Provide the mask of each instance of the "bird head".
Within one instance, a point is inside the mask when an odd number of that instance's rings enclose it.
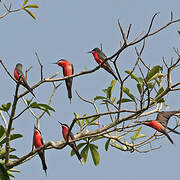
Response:
[[[136,121],[133,123],[141,124],[149,126],[149,123],[152,121],[150,120],[147,120],[143,121]]]
[[[41,132],[34,124],[34,133],[37,132],[40,134],[41,134]]]
[[[102,51],[98,48],[94,48],[94,49],[88,52],[89,53],[100,53]]]
[[[68,61],[64,59],[61,59],[56,62],[51,64],[57,64],[59,66],[63,67],[68,64],[70,64],[70,62],[68,62]]]
[[[23,64],[20,63],[16,64],[16,69],[22,71],[22,65]]]
[[[63,128],[69,129],[69,126],[66,124],[64,124],[59,121],[58,120],[59,123],[62,127]]]

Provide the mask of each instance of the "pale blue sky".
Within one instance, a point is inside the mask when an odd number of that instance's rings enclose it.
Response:
[[[87,54],[87,52],[102,43],[104,52],[109,56],[119,48],[119,43],[121,39],[120,32],[117,23],[118,18],[123,26],[126,30],[131,22],[132,30],[131,39],[136,35],[147,30],[150,21],[155,12],[160,12],[154,23],[153,30],[163,25],[169,21],[171,10],[174,14],[174,18],[180,18],[179,4],[179,0],[169,1],[149,1],[137,0],[133,1],[127,0],[95,0],[57,1],[40,0],[31,2],[38,4],[41,8],[33,10],[38,20],[34,21],[29,15],[24,12],[19,12],[8,16],[0,20],[0,28],[1,50],[0,57],[11,73],[18,62],[23,63],[25,70],[32,65],[29,84],[32,85],[40,79],[40,68],[37,62],[34,52],[37,51],[41,60],[45,67],[45,76],[47,77],[60,69],[54,65],[49,64],[61,58],[66,58],[74,64],[75,72],[79,72],[85,69],[86,66],[90,69],[97,66],[91,55]],[[155,145],[160,144],[164,146],[159,150],[145,154],[122,152],[112,148],[106,153],[104,149],[104,141],[99,141],[100,162],[99,166],[95,167],[90,156],[88,158],[87,163],[83,166],[79,163],[76,157],[70,157],[70,148],[68,147],[60,151],[54,150],[50,150],[46,151],[46,161],[48,168],[47,172],[49,176],[45,177],[39,157],[37,156],[26,163],[16,168],[22,170],[21,174],[16,174],[17,180],[29,180],[36,179],[40,180],[72,179],[102,179],[106,180],[110,179],[122,179],[126,180],[135,179],[141,180],[164,179],[177,179],[179,176],[179,158],[180,136],[171,134],[175,142],[175,147],[165,138]],[[50,119],[46,114],[41,121],[41,131],[46,142],[50,140],[58,141],[62,139],[61,130],[57,122],[58,120],[65,123],[70,124],[74,116],[72,112],[83,113],[95,113],[91,106],[79,100],[74,91],[75,89],[84,97],[88,99],[92,99],[97,95],[103,95],[101,90],[107,87],[112,79],[111,75],[107,74],[104,70],[100,70],[92,74],[73,79],[73,94],[72,103],[70,106],[64,82],[58,90],[52,105],[57,110]],[[144,61],[152,66],[156,64],[161,64],[163,55],[168,62],[171,57],[176,57],[173,51],[173,47],[179,48],[180,37],[177,33],[180,28],[178,23],[169,27],[159,34],[148,39],[143,54]],[[17,156],[21,156],[31,150],[33,124],[35,120],[28,111],[23,116],[14,122],[15,132],[24,134],[23,139],[16,141]],[[2,83],[0,100],[1,104],[11,101],[14,95],[15,85],[13,81],[9,78],[2,68],[0,68],[1,82]],[[133,47],[126,50],[120,57],[120,61],[119,65],[123,76],[125,70],[130,69],[136,60],[136,55]],[[33,91],[42,103],[48,103],[47,98],[52,90],[52,85],[45,85]],[[180,103],[176,100],[180,93],[178,92],[169,96],[168,103],[171,109],[180,109]],[[12,7],[17,7],[19,1],[12,0]],[[153,133],[154,131],[147,128],[148,132]],[[76,133],[77,126],[72,130]],[[180,74],[177,74],[177,81]],[[20,107],[16,112],[20,112]],[[26,96],[30,98],[31,94]],[[155,114],[151,117],[155,118]]]

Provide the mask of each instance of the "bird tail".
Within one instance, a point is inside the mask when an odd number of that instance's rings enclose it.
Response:
[[[70,103],[71,103],[72,93],[71,86],[72,88],[72,78],[68,78],[70,79],[66,79],[66,85],[68,93],[68,98],[70,99]]]
[[[180,132],[179,132],[174,129],[168,127],[166,128],[173,132],[180,135]]]
[[[82,157],[81,156],[78,150],[76,145],[74,144],[70,144],[70,145],[74,151],[76,155],[80,162],[81,162]]]
[[[81,158],[82,158],[79,152],[77,151],[75,151],[76,155],[80,161],[81,163]]]
[[[41,152],[39,154],[42,164],[44,172],[45,170],[46,177],[47,175],[47,170],[46,172],[47,168],[47,164],[46,166],[44,151],[43,153]]]
[[[161,131],[165,136],[166,134],[166,136],[172,144],[174,144],[173,140],[171,138],[168,133],[164,130],[162,131]]]
[[[23,85],[36,99],[35,93],[34,95],[33,91],[27,83],[26,80],[23,80]]]

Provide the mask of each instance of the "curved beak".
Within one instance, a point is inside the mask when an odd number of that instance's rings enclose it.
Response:
[[[94,51],[89,51],[86,53],[92,53]]]
[[[63,124],[59,121],[58,121],[62,127]]]

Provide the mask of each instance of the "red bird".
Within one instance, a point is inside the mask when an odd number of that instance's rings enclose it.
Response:
[[[94,57],[94,58],[98,64],[100,64],[108,57],[98,48],[94,48],[93,50],[88,52],[88,53],[92,53]],[[102,65],[102,69],[103,68],[108,72],[113,75],[116,80],[118,80],[118,79],[113,70],[109,64],[110,63],[106,62]]]
[[[33,147],[34,145],[36,149],[44,145],[44,144],[41,134],[40,130],[38,129],[34,126],[34,130],[33,143]],[[45,155],[44,150],[42,150],[38,152],[40,158],[42,162],[43,170],[45,171],[46,177],[47,175],[47,171],[46,173],[47,167],[45,160]],[[33,148],[32,149],[33,151]]]
[[[74,151],[77,157],[80,161],[81,163],[81,157],[80,153],[79,153],[76,145],[75,142],[70,142],[70,141],[74,140],[74,136],[72,132],[70,132],[69,136],[69,144],[70,146]],[[67,124],[62,124],[62,123],[58,121],[61,125],[62,127],[62,133],[65,140],[67,140],[67,136],[68,134],[69,128]]]
[[[64,59],[62,59],[57,62],[52,64],[57,64],[57,65],[62,67],[63,69],[63,75],[66,76],[64,77],[69,76],[74,74],[74,71],[73,64],[72,64],[68,61]],[[72,94],[72,90],[71,92],[73,78],[69,78],[65,80],[68,93],[68,97],[70,100],[70,104],[71,102]]]
[[[167,112],[161,111],[163,112],[159,112],[156,118],[156,120],[154,120],[142,122],[143,124],[151,127],[167,136],[167,137],[173,145],[173,143],[174,143],[172,139],[170,137],[167,131],[166,132],[166,128],[173,132],[177,134],[180,134],[180,132],[177,131],[171,128],[167,127],[168,122],[171,116],[176,115],[174,114],[180,113],[180,111],[165,111]]]
[[[14,75],[15,79],[21,83],[31,94],[35,97],[35,96],[32,90],[28,84],[22,71],[22,64],[18,63],[15,68],[14,71]]]

